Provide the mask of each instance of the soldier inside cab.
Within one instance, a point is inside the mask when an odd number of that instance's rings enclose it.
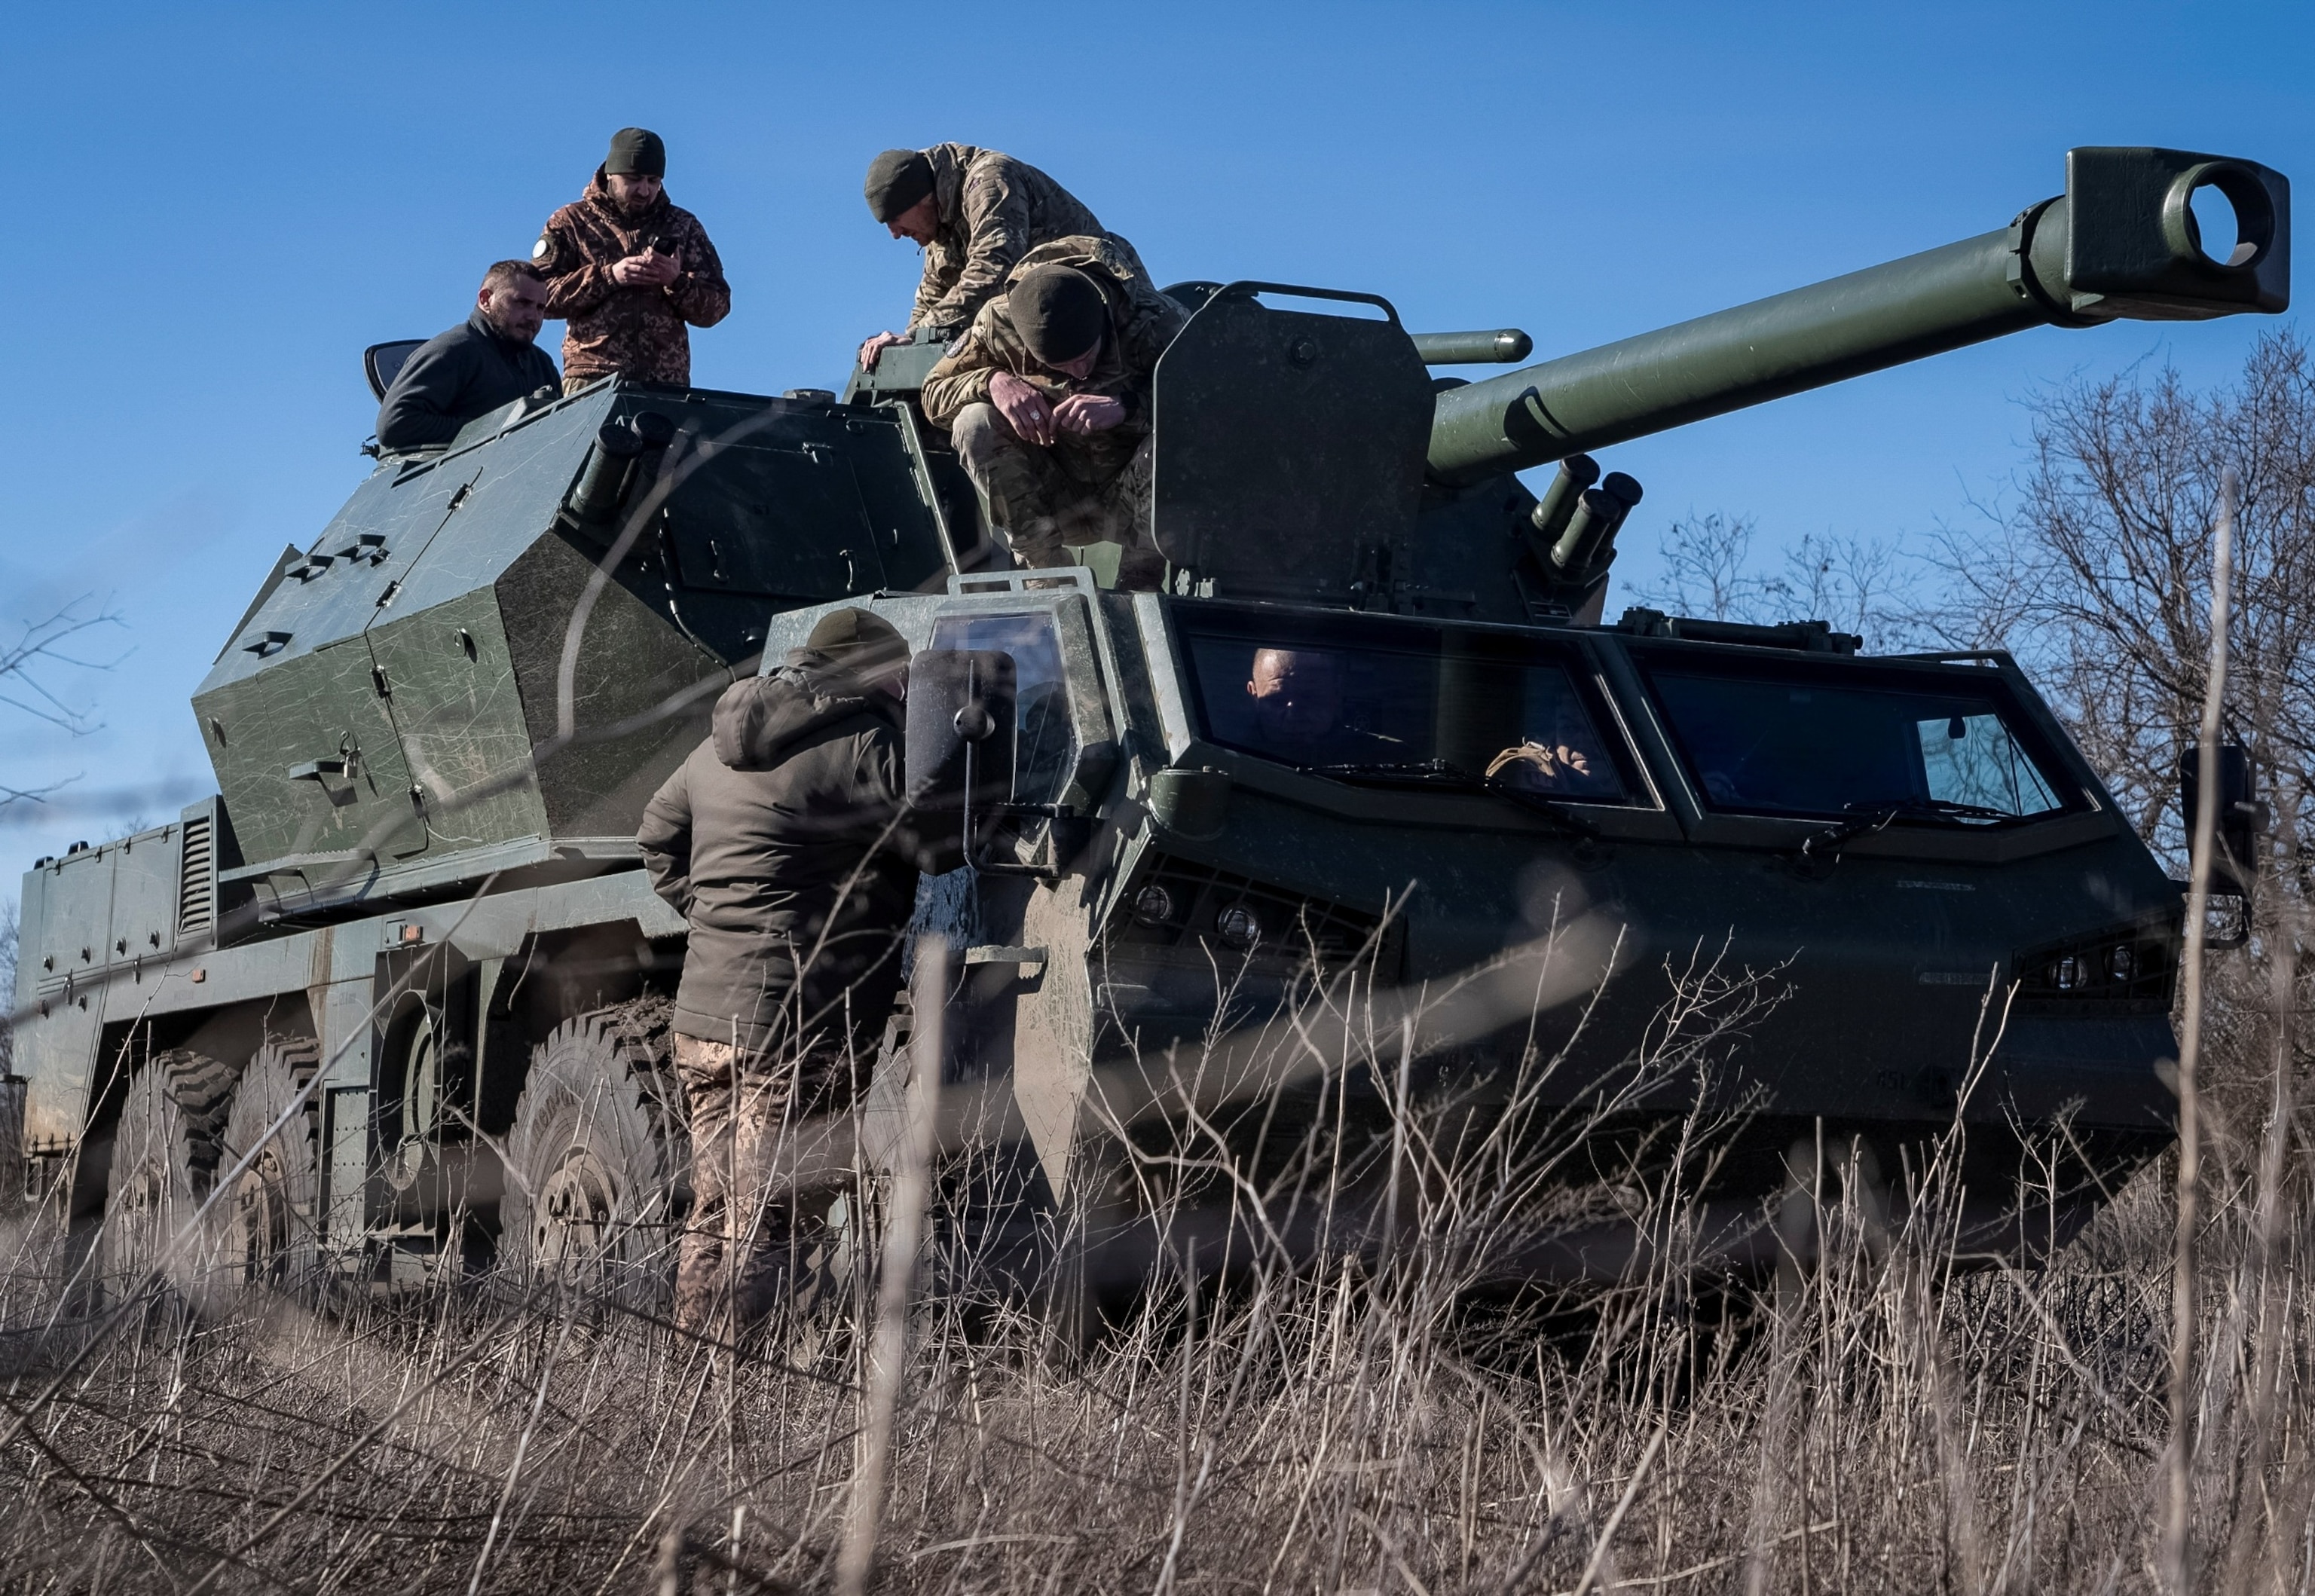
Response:
[[[1065,548],[1105,541],[1120,545],[1119,588],[1151,591],[1161,582],[1165,563],[1150,539],[1151,381],[1158,358],[1187,319],[1183,307],[1152,286],[1135,256],[1104,236],[1061,238],[1030,252],[925,379],[920,400],[928,421],[947,429],[962,462],[980,493],[987,524],[1021,565],[1045,569],[1069,563]]]
[[[625,128],[613,137],[608,155],[580,200],[554,212],[534,248],[531,261],[550,285],[545,315],[568,322],[563,350],[563,387],[570,394],[614,373],[639,381],[688,386],[690,377],[688,327],[710,328],[730,311],[731,293],[715,251],[696,216],[670,202],[665,189],[666,149],[659,135],[643,128]]]
[[[923,248],[922,275],[905,331],[881,332],[865,341],[857,352],[861,368],[872,371],[882,350],[917,335],[945,343],[962,332],[1031,250],[1062,238],[1090,235],[1106,239],[1139,277],[1149,277],[1131,243],[1105,230],[1089,209],[1044,172],[1002,153],[952,142],[921,149],[886,149],[872,161],[863,187],[869,209],[894,239],[909,239]]]
[[[381,452],[396,454],[448,444],[467,422],[544,387],[551,392],[558,380],[554,360],[534,343],[546,311],[546,286],[528,262],[506,259],[489,267],[467,321],[429,340],[410,354],[383,397],[376,430]]]

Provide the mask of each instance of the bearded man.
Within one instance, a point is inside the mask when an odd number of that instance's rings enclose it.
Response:
[[[671,203],[665,190],[666,150],[657,133],[629,127],[613,136],[609,151],[580,200],[555,210],[534,248],[531,262],[549,285],[546,317],[568,322],[563,348],[563,391],[571,394],[613,373],[641,381],[688,386],[691,373],[687,326],[713,327],[729,313],[732,297],[716,253],[696,217]]]

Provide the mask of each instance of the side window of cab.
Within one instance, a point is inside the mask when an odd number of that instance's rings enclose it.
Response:
[[[1072,771],[1078,750],[1054,616],[1049,610],[1025,613],[948,615],[936,620],[931,646],[937,650],[998,651],[1011,656],[1016,666],[1017,733],[1015,801],[1045,804],[1057,801]]]

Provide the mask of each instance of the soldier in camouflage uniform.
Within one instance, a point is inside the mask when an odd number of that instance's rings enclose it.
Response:
[[[630,127],[615,135],[608,155],[580,200],[554,211],[532,253],[532,262],[550,286],[547,316],[569,322],[563,347],[563,384],[567,394],[616,372],[638,380],[688,386],[690,372],[687,326],[710,327],[727,315],[732,299],[716,253],[696,216],[670,203],[664,190],[665,150],[657,134]]]
[[[923,329],[943,341],[963,331],[1030,250],[1067,236],[1099,236],[1113,244],[1138,278],[1149,278],[1131,243],[1104,229],[1089,209],[1043,172],[999,152],[950,142],[922,150],[885,150],[871,164],[864,188],[870,210],[895,238],[910,238],[924,249],[923,271],[906,332],[882,332],[865,341],[858,352],[862,369],[873,369],[880,350]]]
[[[1131,253],[1104,235],[1060,238],[1025,253],[1007,280],[1005,292],[984,304],[971,328],[928,374],[920,396],[927,419],[948,429],[963,466],[979,489],[988,525],[1023,565],[1036,569],[1066,563],[1065,547],[1105,541],[1121,545],[1119,587],[1149,591],[1159,585],[1165,563],[1149,541],[1150,381],[1158,359],[1187,319],[1183,307],[1151,286]]]

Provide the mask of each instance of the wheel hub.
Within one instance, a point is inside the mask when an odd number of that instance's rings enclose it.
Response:
[[[531,1228],[532,1254],[541,1267],[563,1272],[599,1267],[608,1243],[617,1189],[609,1171],[592,1148],[574,1148],[567,1151],[540,1188]]]

